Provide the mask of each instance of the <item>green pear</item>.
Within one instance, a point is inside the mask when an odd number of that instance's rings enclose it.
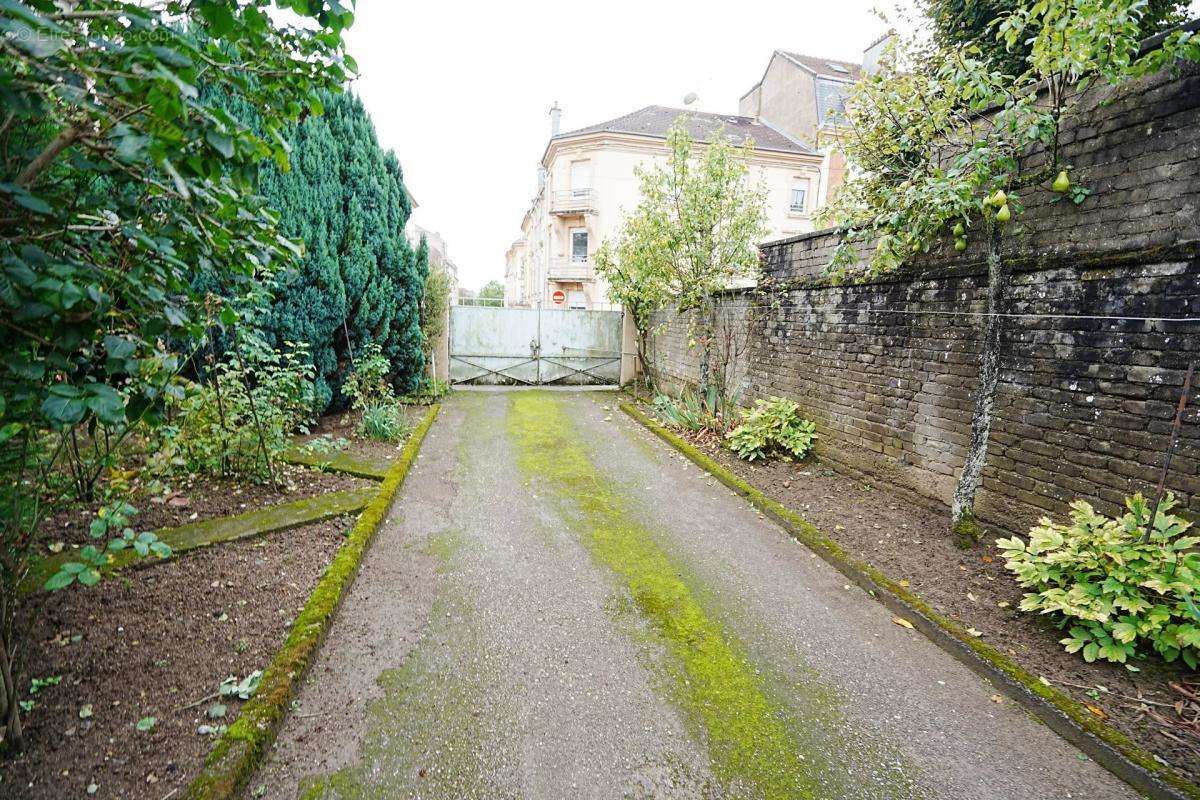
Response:
[[[1011,220],[1011,212],[1006,202],[1000,208],[996,216],[996,220],[1001,223],[1006,223]]]
[[[1007,194],[1001,189],[994,193],[991,199],[993,205],[997,207],[1004,207],[1007,203]]]
[[[960,222],[955,225],[953,229],[953,233],[956,237],[960,237],[964,236],[965,232],[965,228],[962,222]]]
[[[1071,184],[1067,170],[1064,169],[1059,172],[1052,185],[1053,191],[1060,194],[1065,193],[1070,189]]]
[[[955,240],[954,249],[960,252],[966,250],[968,245],[966,238],[959,238]]]

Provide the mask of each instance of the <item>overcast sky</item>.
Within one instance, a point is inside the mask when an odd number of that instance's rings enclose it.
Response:
[[[404,170],[407,185],[419,204],[414,221],[443,235],[464,287],[477,288],[491,278],[503,279],[504,251],[515,238],[535,188],[536,165],[549,138],[549,106],[556,100],[563,109],[563,130],[588,126],[652,104],[680,106],[687,92],[699,94],[695,109],[736,113],[738,98],[760,79],[774,48],[844,60],[860,60],[863,48],[886,29],[872,11],[877,0],[714,3],[612,0],[588,4],[553,2],[468,3],[449,0],[415,3],[392,0],[357,0],[355,24],[348,34],[349,51],[359,63],[361,76],[355,85],[373,119],[384,147],[395,150]]]

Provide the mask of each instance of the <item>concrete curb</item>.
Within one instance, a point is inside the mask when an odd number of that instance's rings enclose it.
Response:
[[[1200,787],[1155,760],[1152,755],[1115,728],[1105,724],[1069,696],[1046,684],[995,648],[969,635],[963,626],[937,613],[930,605],[863,560],[851,554],[801,516],[768,497],[630,403],[620,402],[620,409],[743,498],[803,544],[892,611],[911,621],[917,630],[970,669],[991,682],[999,690],[1132,788],[1156,800],[1200,800]]]
[[[377,530],[389,512],[395,495],[402,484],[441,405],[434,404],[414,429],[399,458],[388,471],[375,498],[362,513],[295,620],[287,639],[264,673],[258,691],[242,708],[237,719],[220,738],[207,758],[201,772],[187,787],[181,797],[193,800],[224,800],[236,797],[257,769],[275,737],[297,688],[321,644],[346,591],[353,582],[363,557]]]

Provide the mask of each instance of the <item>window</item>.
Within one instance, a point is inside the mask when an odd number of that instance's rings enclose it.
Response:
[[[570,168],[570,183],[572,195],[577,198],[587,196],[591,189],[591,182],[592,174],[590,161],[576,161],[571,163]]]
[[[808,196],[810,188],[810,183],[808,179],[798,179],[794,181],[790,196],[789,211],[793,213],[806,213],[808,209]]]
[[[580,228],[574,228],[570,230],[571,244],[571,261],[579,263],[588,261],[588,233],[586,229]]]

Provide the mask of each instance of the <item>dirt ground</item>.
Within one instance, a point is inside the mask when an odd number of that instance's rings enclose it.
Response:
[[[1200,726],[1184,721],[1200,719],[1200,676],[1181,665],[1167,665],[1152,656],[1138,662],[1136,674],[1119,664],[1086,662],[1079,656],[1066,653],[1058,641],[1064,634],[1048,620],[1016,611],[1023,592],[1006,570],[992,539],[1008,534],[998,533],[971,549],[962,551],[950,541],[948,512],[937,512],[915,506],[879,486],[842,475],[814,459],[799,464],[776,460],[755,464],[743,461],[711,437],[690,437],[702,450],[773,499],[798,512],[851,553],[858,555],[894,579],[907,581],[910,589],[940,612],[979,632],[985,641],[1014,657],[1024,668],[1048,680],[1194,781],[1200,780]]]
[[[350,476],[281,463],[278,467],[280,479],[279,486],[251,483],[243,479],[196,476],[176,484],[168,495],[135,496],[128,501],[139,511],[130,522],[136,531],[155,530],[213,518],[235,515],[247,511],[331,492],[368,486],[372,482]],[[105,504],[97,502],[67,508],[44,520],[40,528],[46,545],[95,543],[89,538],[88,528],[98,509]]]
[[[393,443],[360,438],[355,435],[358,419],[357,413],[350,411],[326,414],[319,421],[311,435],[304,437],[303,441],[310,441],[315,438],[324,437],[347,440],[347,445],[344,451],[369,457],[396,458],[407,440],[407,436],[399,442]],[[422,419],[428,410],[427,406],[421,405],[403,406],[409,430]]]
[[[58,679],[58,683],[21,697],[36,704],[26,716],[26,753],[0,766],[0,797],[42,800],[76,797],[158,800],[182,788],[196,773],[216,735],[197,732],[201,725],[217,726],[235,720],[241,700],[209,698],[228,675],[243,678],[268,664],[353,521],[344,517],[254,539],[204,549],[173,561],[119,575],[90,589],[78,587],[34,599],[46,603],[42,615],[24,608],[23,624],[34,618],[24,674],[41,679]],[[208,710],[216,701],[226,704],[225,717],[208,718]],[[150,731],[138,731],[137,723],[148,716],[157,719]],[[236,506],[251,502],[252,492],[229,500]]]

